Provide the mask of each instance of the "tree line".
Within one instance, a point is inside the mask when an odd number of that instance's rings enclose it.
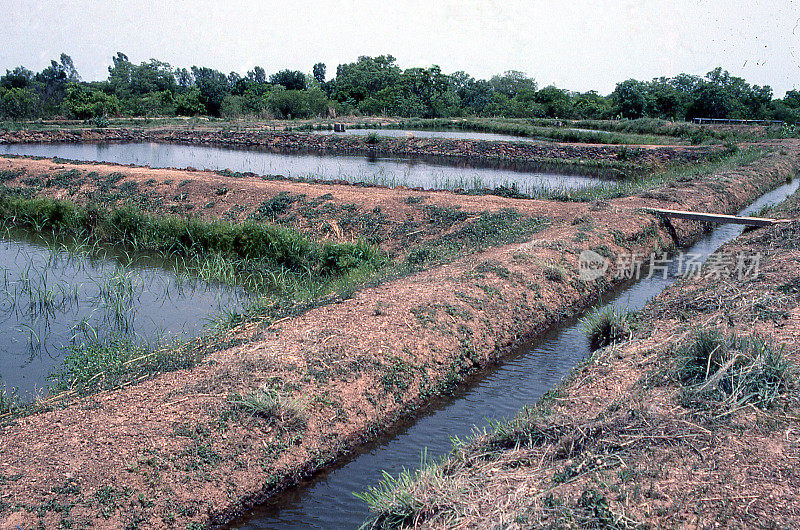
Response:
[[[120,51],[112,60],[107,81],[82,82],[70,56],[63,54],[38,74],[20,65],[0,77],[0,118],[15,120],[61,117],[76,119],[121,116],[190,116],[237,117],[246,115],[292,119],[341,114],[384,115],[427,118],[470,116],[493,116],[515,118],[602,119],[647,117],[681,121],[697,117],[780,120],[795,124],[800,118],[800,92],[791,89],[783,99],[775,99],[771,87],[752,85],[719,67],[702,77],[688,74],[643,81],[631,79],[618,83],[612,93],[604,96],[594,91],[579,93],[550,86],[539,88],[534,78],[514,70],[479,80],[462,71],[444,75],[439,67],[401,69],[391,55],[359,57],[355,62],[338,65],[335,76],[327,80],[325,63],[314,64],[311,74],[285,68],[268,76],[265,68],[257,66],[243,75],[233,72],[228,74],[206,67],[176,68],[155,59],[136,64]]]

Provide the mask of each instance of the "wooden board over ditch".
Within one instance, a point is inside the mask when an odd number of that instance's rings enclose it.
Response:
[[[775,219],[755,217],[727,215],[688,211],[651,208],[646,208],[647,211],[662,217],[676,218],[722,224],[730,223],[754,226],[769,226],[782,223],[788,223],[792,220],[782,219]]]

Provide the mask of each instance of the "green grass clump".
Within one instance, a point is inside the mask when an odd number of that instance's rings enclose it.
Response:
[[[17,414],[21,412],[25,407],[15,389],[8,389],[2,384],[2,380],[0,378],[0,418]]]
[[[736,407],[751,404],[763,408],[769,408],[783,396],[795,391],[797,386],[797,379],[794,367],[783,355],[783,348],[762,337],[756,336],[741,337],[734,334],[724,334],[716,330],[700,330],[678,350],[679,365],[678,377],[688,388],[685,396],[690,404],[701,408]]]
[[[305,429],[307,421],[302,412],[302,407],[299,402],[273,388],[265,386],[256,389],[244,395],[234,393],[228,397],[228,404],[231,411],[243,413],[251,417],[256,417],[266,420],[268,424],[275,425],[287,432],[300,431]]]
[[[591,350],[593,351],[615,343],[626,340],[631,336],[633,319],[631,312],[617,308],[613,306],[608,306],[601,308],[595,309],[583,318],[581,322],[583,329],[589,340]]]
[[[383,470],[383,478],[377,486],[371,486],[365,491],[354,495],[367,504],[373,515],[361,525],[360,529],[393,529],[407,527],[417,521],[425,520],[427,514],[436,512],[441,508],[452,504],[448,491],[448,480],[440,463],[428,462],[424,451],[419,469],[414,473],[405,469],[396,477]]]

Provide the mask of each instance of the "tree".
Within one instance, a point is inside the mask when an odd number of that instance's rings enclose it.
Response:
[[[783,103],[788,107],[793,109],[800,108],[800,91],[796,90],[790,90],[786,92],[786,93],[783,99]]]
[[[7,88],[27,88],[32,82],[34,78],[33,72],[21,66],[17,66],[13,71],[7,70],[5,75],[0,78],[0,86]]]
[[[70,56],[64,53],[60,54],[60,63],[59,65],[66,75],[67,82],[76,82],[80,80],[80,77],[76,69]]]
[[[118,51],[116,56],[112,58],[112,66],[108,66],[109,76],[108,81],[114,93],[119,94],[130,91],[133,65],[125,54]]]
[[[630,79],[617,84],[617,85],[611,96],[616,112],[620,114],[625,118],[634,119],[645,116],[646,99],[645,101],[645,88],[643,83],[634,79]]]
[[[313,76],[316,81],[321,85],[325,83],[326,73],[326,65],[320,62],[313,65]]]
[[[195,82],[195,86],[199,89],[199,102],[202,103],[208,113],[214,116],[220,116],[221,107],[224,99],[229,91],[227,76],[219,71],[206,67],[199,67],[193,66],[191,69]]]
[[[732,102],[729,94],[721,85],[711,82],[702,84],[695,92],[694,98],[687,111],[687,119],[698,117],[709,118],[724,118],[728,117],[732,107]]]
[[[305,74],[299,71],[295,71],[287,69],[284,69],[270,76],[270,83],[283,86],[287,90],[304,90],[306,87],[306,81]]]
[[[545,117],[556,118],[556,117],[565,118],[570,118],[572,114],[572,102],[569,93],[554,86],[549,86],[537,91],[533,97],[533,101],[541,106]],[[522,95],[529,91],[525,90]]]
[[[612,116],[612,106],[610,98],[604,97],[600,95],[595,91],[589,91],[585,93],[576,95],[573,100],[574,110],[578,117],[586,119],[606,119]]]
[[[194,77],[190,71],[185,68],[180,68],[175,73],[177,82],[180,87],[185,88],[191,87],[194,83]]]
[[[155,59],[136,65],[130,62],[125,54],[118,52],[116,57],[112,58],[113,66],[109,66],[109,84],[114,94],[123,99],[155,92],[167,91],[174,93],[178,86],[172,68],[169,64]]]
[[[496,75],[491,78],[490,83],[492,87],[495,91],[504,95],[509,98],[513,98],[522,90],[537,90],[537,85],[534,79],[527,77],[525,73],[520,71],[510,70],[501,75]]]
[[[39,98],[35,91],[25,88],[13,87],[8,89],[0,88],[0,116],[6,119],[19,120],[29,119],[34,117],[38,114]]]
[[[261,85],[266,83],[266,74],[265,69],[259,66],[255,66],[252,70],[247,72],[247,79],[252,83]]]
[[[376,57],[361,56],[356,63],[340,64],[337,68],[337,75],[331,91],[333,98],[352,107],[356,107],[359,103],[368,97],[377,95],[381,90],[398,85],[400,81],[401,70],[395,63],[396,59],[390,55],[384,55]]]
[[[670,82],[668,78],[662,77],[654,79],[650,82],[642,85],[645,99],[645,108],[644,115],[654,118],[668,119],[683,118],[685,114],[685,108],[682,102],[681,95]]]
[[[54,113],[58,111],[60,104],[64,97],[67,83],[73,82],[77,82],[80,78],[75,68],[71,58],[62,52],[59,63],[51,59],[51,65],[35,75],[33,80],[38,84],[37,89],[45,112],[50,113]]]

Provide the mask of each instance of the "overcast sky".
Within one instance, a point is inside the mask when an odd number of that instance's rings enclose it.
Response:
[[[570,90],[610,93],[617,82],[630,78],[646,80],[683,72],[702,75],[719,65],[755,84],[772,86],[778,98],[788,89],[800,89],[800,0],[556,0],[494,1],[446,0],[292,1],[104,0],[4,0],[3,22],[0,28],[0,72],[21,64],[37,72],[63,52],[71,56],[84,81],[106,79],[111,57],[121,50],[137,63],[154,57],[179,68],[198,65],[241,74],[259,64],[270,74],[285,67],[310,72],[314,62],[326,62],[330,79],[339,63],[355,61],[359,55],[393,54],[401,67],[439,65],[446,74],[461,69],[480,79],[511,69],[524,71],[542,86],[552,84]]]

